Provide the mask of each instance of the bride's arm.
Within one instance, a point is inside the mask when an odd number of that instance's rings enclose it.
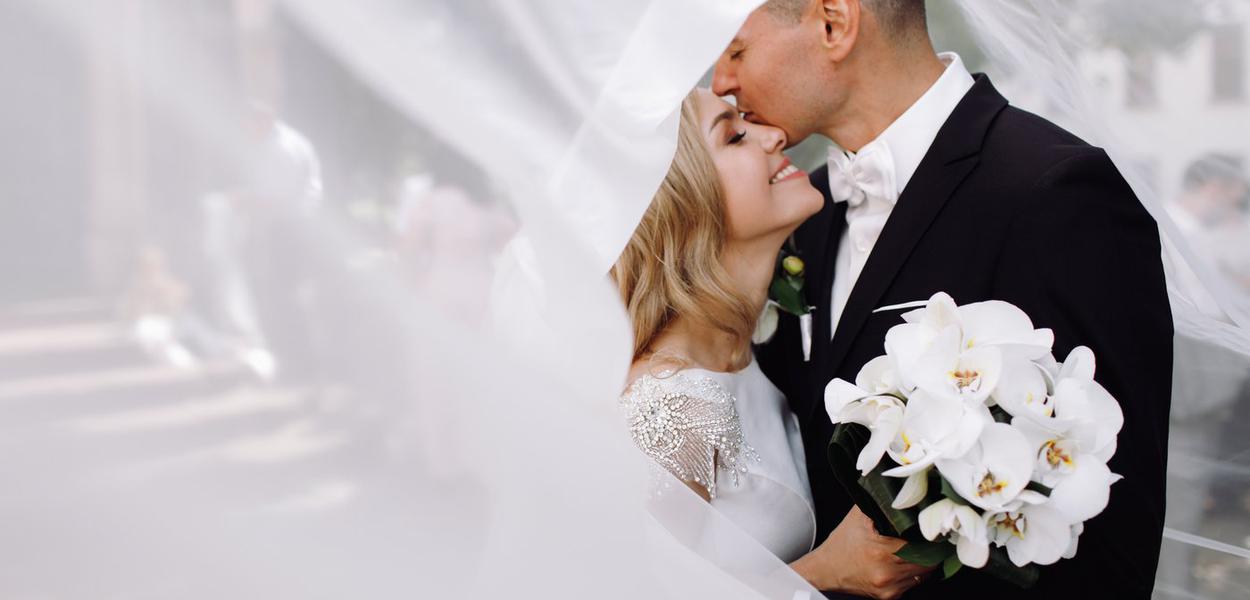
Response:
[[[720,471],[728,473],[732,484],[737,482],[736,465],[751,458],[755,454],[743,438],[733,397],[714,380],[677,374],[663,380],[646,374],[632,381],[620,398],[634,442],[645,455],[688,487],[708,503],[716,496]]]
[[[920,582],[932,569],[908,563],[893,554],[905,543],[898,539],[879,535],[868,517],[857,508],[853,508],[822,544],[790,565],[797,573],[818,589],[826,591],[837,591],[875,598],[892,599],[897,598]]]
[[[708,489],[701,485],[692,481],[682,481],[688,487],[696,494],[706,502],[710,502],[711,498]]]

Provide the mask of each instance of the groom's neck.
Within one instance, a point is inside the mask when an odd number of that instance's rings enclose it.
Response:
[[[857,152],[865,145],[874,140],[905,112],[934,84],[946,68],[928,43],[920,47],[903,51],[864,56],[849,70],[845,89],[851,90],[823,133],[847,151]]]

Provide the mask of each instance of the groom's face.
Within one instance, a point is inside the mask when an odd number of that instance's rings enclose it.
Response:
[[[790,144],[795,145],[821,128],[820,116],[829,99],[818,84],[822,80],[820,35],[819,24],[806,17],[797,23],[785,22],[762,7],[751,14],[715,65],[712,88],[718,96],[735,96],[738,108],[750,122],[778,127],[784,131]]]

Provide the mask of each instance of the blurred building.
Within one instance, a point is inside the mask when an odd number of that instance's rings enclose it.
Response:
[[[1208,154],[1219,154],[1230,158],[1244,170],[1250,166],[1250,19],[1246,7],[1232,3],[1238,10],[1227,10],[1211,19],[1216,22],[1195,32],[1186,42],[1173,50],[1146,47],[1136,50],[1108,47],[1083,57],[1082,66],[1101,94],[1110,128],[1132,152],[1142,174],[1166,201],[1181,194],[1185,170]]]

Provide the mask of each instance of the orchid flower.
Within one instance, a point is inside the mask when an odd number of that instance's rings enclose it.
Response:
[[[870,393],[862,388],[841,379],[834,379],[825,389],[825,406],[832,423],[857,423],[869,429],[871,437],[857,458],[856,467],[864,476],[876,467],[900,428],[904,412],[904,405],[897,397]]]
[[[892,508],[900,510],[913,507],[921,502],[927,494],[928,490],[928,478],[929,468],[915,472],[908,476],[900,490],[891,504]]]
[[[1115,399],[1093,379],[1095,367],[1093,354],[1088,348],[1078,347],[1072,351],[1059,369],[1051,403],[1054,417],[1042,418],[1035,412],[1023,411],[1014,417],[1011,424],[1026,437],[1034,454],[1034,480],[1052,488],[1049,505],[1074,523],[1091,518],[1105,509],[1109,498],[1110,486],[1121,477],[1111,472],[1106,463],[1115,452],[1117,435],[1123,424],[1123,413]]]
[[[855,385],[875,395],[898,394],[900,391],[896,374],[892,362],[888,356],[882,355],[871,360],[863,366],[857,375]]]
[[[1073,440],[1077,443],[1076,451],[1094,454],[1105,462],[1114,454],[1118,432],[1123,427],[1123,413],[1118,403],[1094,378],[1094,356],[1087,347],[1075,348],[1053,374],[1054,381],[1046,381],[1052,376],[1046,368],[1016,360],[1006,366],[1004,380],[994,394],[998,404],[1015,418],[1028,421],[1052,433],[1055,440],[1062,438]]]
[[[1066,555],[1070,549],[1074,549],[1075,538],[1080,532],[1062,514],[1046,503],[1040,504],[1026,504],[1013,511],[987,513],[985,517],[988,539],[997,547],[1005,547],[1013,564],[1021,567],[1031,563],[1042,565],[1053,564]]]
[[[1049,329],[1035,329],[1031,320],[1024,311],[1009,303],[1000,301],[987,301],[964,305],[957,309],[962,327],[964,348],[991,347],[999,348],[1006,358],[1019,358],[1027,360],[1037,360],[1049,354],[1054,342],[1053,332]]]
[[[1112,473],[1100,455],[1083,451],[1083,444],[1077,439],[1049,431],[1028,419],[1015,418],[1012,426],[1026,438],[1034,454],[1034,472],[1033,479],[1052,489],[1048,502],[1051,507],[1064,515],[1072,523],[1086,520],[1100,513],[1107,506],[1111,485],[1121,477]]]
[[[892,362],[901,387],[906,393],[910,393],[916,386],[909,376],[917,363],[942,331],[952,326],[961,331],[958,315],[958,308],[952,298],[944,293],[936,293],[923,308],[910,311],[902,315],[905,323],[890,328],[887,332],[885,340],[885,349]]]
[[[961,341],[961,333],[956,326],[947,326],[934,340],[912,368],[909,378],[917,387],[934,394],[979,404],[984,404],[996,387],[1002,371],[1002,351],[994,347],[978,347],[964,350]]]
[[[1068,455],[1068,463],[1062,471],[1056,469],[1051,476],[1043,476],[1043,485],[1053,485],[1047,504],[1064,515],[1067,520],[1072,523],[1085,521],[1101,513],[1109,502],[1110,486],[1122,477],[1112,472],[1108,466],[1094,455],[1086,454]],[[1050,448],[1043,448],[1039,463],[1047,459],[1051,452]]]
[[[926,469],[942,457],[960,457],[975,445],[984,427],[993,422],[989,410],[983,405],[967,403],[957,399],[931,394],[918,388],[909,399],[904,410],[901,426],[886,450],[890,456],[899,466],[884,471],[884,475],[894,477],[909,477]]]
[[[943,292],[933,295],[924,307],[904,314],[904,324],[891,328],[886,337],[886,352],[893,359],[903,391],[909,392],[919,384],[915,379],[915,368],[927,362],[923,358],[933,344],[950,328],[956,329],[956,355],[979,349],[996,348],[1005,359],[1038,360],[1049,354],[1054,340],[1053,333],[1048,329],[1035,329],[1030,319],[1022,310],[1006,302],[990,301],[957,306],[952,298]],[[966,376],[963,381],[972,383]],[[945,349],[946,355],[952,351]]]
[[[1077,552],[1079,539],[1084,529],[1084,522],[1079,522],[1071,525],[1071,542],[1068,548],[1061,557],[1067,559],[1074,558]]]
[[[1123,412],[1118,402],[1093,378],[1095,365],[1093,353],[1087,347],[1078,347],[1071,352],[1061,367],[1054,394],[1055,415],[1070,424],[1066,431],[1067,435],[1079,442],[1081,451],[1092,453],[1105,462],[1115,453],[1117,436],[1124,423]]]
[[[969,567],[982,568],[988,560],[989,541],[985,520],[970,507],[956,503],[949,499],[942,499],[922,510],[918,517],[921,533],[928,541],[933,541],[942,536],[946,536],[956,547],[957,555],[961,563]]]
[[[993,512],[1002,512],[1012,506],[1028,484],[1032,475],[1034,459],[1034,453],[1026,437],[1012,426],[1001,423],[991,423],[984,428],[976,444],[963,456],[952,458],[940,458],[936,463],[938,470],[960,496],[981,509]]]
[[[1051,393],[1049,376],[1045,368],[1032,361],[1015,358],[1004,361],[1000,380],[992,393],[992,401],[1011,415],[1026,418],[1037,423],[1048,423],[1054,419],[1054,404]]]

